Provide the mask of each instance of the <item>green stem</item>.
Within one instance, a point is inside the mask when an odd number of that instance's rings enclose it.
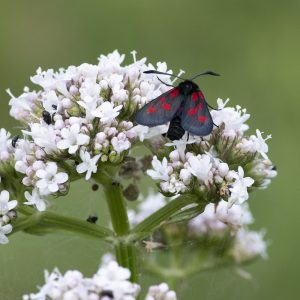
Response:
[[[95,238],[100,239],[106,238],[107,240],[111,240],[113,237],[113,232],[109,229],[103,226],[92,224],[86,221],[79,219],[71,217],[64,216],[50,211],[39,212],[29,207],[23,206],[19,206],[17,211],[27,216],[18,218],[14,224],[14,228],[13,232],[24,230],[35,232],[46,232],[50,230],[60,229],[64,230],[78,234],[81,234]]]
[[[110,213],[112,217],[112,223],[114,230],[118,237],[119,236],[123,236],[127,234],[129,230],[129,224],[125,202],[123,199],[122,192],[120,186],[116,183],[110,183],[112,184],[108,185],[103,186],[103,187],[107,201],[107,203]]]
[[[163,207],[151,215],[143,221],[137,225],[131,230],[129,238],[130,241],[140,241],[152,233],[163,224],[163,222],[168,220],[172,215],[180,210],[190,204],[197,203],[197,198],[185,195],[177,198],[171,201]]]
[[[101,171],[101,175],[96,177],[95,179],[102,184],[110,214],[113,228],[117,237],[115,244],[115,250],[118,262],[122,266],[128,268],[131,272],[131,281],[137,282],[138,278],[137,266],[136,251],[134,243],[128,241],[127,237],[130,230],[129,222],[127,212],[127,210],[123,196],[121,187],[119,183],[115,182],[113,178]]]

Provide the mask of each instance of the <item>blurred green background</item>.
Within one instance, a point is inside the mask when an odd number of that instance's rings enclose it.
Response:
[[[201,78],[200,86],[212,105],[217,97],[231,98],[231,105],[239,104],[251,113],[251,132],[258,128],[274,137],[270,142],[270,157],[278,167],[279,174],[268,190],[258,191],[251,195],[250,204],[256,219],[255,229],[266,228],[270,243],[268,261],[261,260],[246,268],[254,276],[252,281],[243,280],[228,270],[207,273],[193,277],[179,294],[179,299],[300,299],[299,274],[300,270],[299,251],[300,246],[299,189],[299,123],[300,19],[300,1],[249,0],[245,1],[187,0],[183,1],[157,0],[92,1],[88,0],[16,1],[0,0],[0,126],[16,131],[17,122],[8,117],[8,96],[4,90],[9,87],[15,95],[19,95],[25,85],[31,86],[29,78],[40,65],[43,69],[64,67],[85,62],[96,63],[99,54],[105,54],[115,49],[128,54],[135,48],[138,52],[138,57],[147,56],[151,62],[164,61],[175,71],[182,68],[190,75],[209,68],[222,74],[220,78]],[[111,249],[101,243],[75,236],[63,234],[38,237],[19,233],[11,237],[9,244],[0,248],[0,300],[19,299],[23,293],[36,290],[35,286],[43,282],[43,269],[58,266],[62,272],[76,267],[89,276],[97,269],[101,254]],[[97,213],[101,223],[105,224],[107,218],[106,209],[101,200],[91,191],[90,185],[82,182],[72,186],[70,196],[55,201],[55,209],[84,218],[91,213]]]

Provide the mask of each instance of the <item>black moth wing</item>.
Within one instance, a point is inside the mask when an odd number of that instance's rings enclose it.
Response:
[[[136,116],[136,123],[146,126],[151,127],[164,124],[168,122],[173,118],[180,107],[183,100],[184,100],[185,96],[181,94],[178,88],[173,88],[146,104],[141,109],[137,111]]]
[[[189,95],[184,104],[183,109],[181,115],[181,124],[183,129],[187,131],[193,135],[200,136],[205,136],[210,134],[213,128],[213,121],[206,102],[202,92],[199,90],[194,92],[190,95]]]

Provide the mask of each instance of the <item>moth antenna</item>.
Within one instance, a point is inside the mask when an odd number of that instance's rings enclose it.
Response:
[[[143,73],[148,74],[158,74],[172,76],[182,80],[187,80],[179,76],[172,74],[158,71],[154,70],[146,70],[148,71],[144,71]]]
[[[217,109],[211,106],[210,104],[205,101],[208,106],[212,109],[218,111],[222,110],[221,109]]]
[[[196,75],[190,79],[188,80],[192,81],[196,78],[203,75],[210,75],[215,76],[219,76],[221,75],[212,71],[207,71]]]
[[[163,81],[157,76],[157,79],[162,83],[167,86],[171,87],[175,87],[172,85],[168,84]]]

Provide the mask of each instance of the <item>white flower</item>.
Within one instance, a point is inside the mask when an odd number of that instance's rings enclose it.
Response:
[[[120,153],[130,148],[131,144],[127,138],[125,133],[119,133],[117,137],[113,137],[111,140],[111,144],[113,145],[114,149],[117,153]]]
[[[234,205],[229,209],[228,210],[228,205],[226,201],[222,200],[218,203],[216,210],[216,215],[217,219],[229,226],[235,228],[233,229],[238,229],[243,226],[246,225],[253,223],[253,217],[251,213],[247,204],[247,203],[242,204],[244,205]]]
[[[90,79],[90,78],[84,82],[79,90],[81,94],[81,98],[85,103],[89,103],[93,102],[97,103],[96,101],[100,99],[100,91],[101,89],[99,84],[97,84],[95,79]]]
[[[160,186],[163,191],[168,192],[175,194],[182,192],[183,192],[186,190],[186,186],[175,174],[171,174],[169,180],[160,183]]]
[[[243,229],[237,232],[235,241],[231,252],[235,259],[237,263],[239,263],[256,258],[258,256],[265,258],[267,258],[267,243],[263,239],[265,232],[258,232],[243,230]]]
[[[40,69],[39,67],[36,72],[37,74],[31,77],[31,81],[36,84],[41,86],[42,87],[46,90],[48,90],[55,87],[55,85],[57,81],[54,77],[54,70],[52,69],[50,69],[46,71],[42,71],[41,67]]]
[[[125,56],[124,54],[120,55],[118,51],[116,49],[114,52],[107,55],[108,56],[102,55],[100,56],[98,60],[99,60],[99,68],[102,74],[107,76],[112,74],[115,73],[119,73],[121,68],[120,65],[124,60]]]
[[[185,152],[187,144],[194,144],[197,140],[193,138],[192,138],[188,140],[187,138],[187,134],[186,134],[179,140],[175,140],[170,143],[166,143],[166,146],[175,146],[179,153],[181,161],[185,161]]]
[[[69,154],[73,154],[78,150],[79,146],[88,144],[90,140],[90,137],[84,134],[80,133],[80,126],[78,123],[74,123],[70,128],[63,128],[61,131],[61,135],[63,139],[58,142],[57,144],[57,148],[60,149],[68,149]]]
[[[115,107],[114,108],[112,102],[106,101],[99,106],[98,106],[96,110],[92,111],[92,115],[93,115],[96,117],[100,118],[100,121],[105,124],[109,124],[119,115],[119,111],[122,109],[123,105],[119,105]]]
[[[124,101],[128,100],[128,92],[124,89],[118,89],[114,88],[113,90],[113,94],[111,98],[112,101],[117,102],[126,102]]]
[[[44,195],[57,192],[59,189],[59,185],[64,183],[68,180],[68,176],[66,173],[62,172],[57,173],[58,169],[57,164],[53,162],[48,162],[45,169],[40,169],[36,172],[36,176],[40,178],[36,183],[36,185],[39,189],[41,194]]]
[[[0,244],[7,244],[9,241],[7,237],[5,236],[8,234],[12,231],[13,228],[11,224],[4,225],[4,226],[0,224]]]
[[[97,273],[97,275],[102,276],[109,280],[114,281],[119,281],[126,280],[130,278],[130,272],[129,270],[118,265],[117,262],[113,261],[110,261],[105,267],[100,269]]]
[[[164,157],[161,163],[157,158],[157,156],[154,156],[152,162],[152,164],[153,170],[147,170],[147,174],[155,180],[162,180],[167,181],[169,178],[170,173],[173,171],[173,168],[169,166],[168,165],[167,159]]]
[[[225,177],[228,173],[229,171],[229,167],[227,163],[221,162],[218,165],[218,173],[221,177]]]
[[[47,112],[48,111],[51,115],[60,109],[60,103],[59,99],[56,94],[55,91],[51,90],[46,94],[44,99],[43,100],[43,106]],[[54,108],[55,107],[57,108]]]
[[[35,205],[38,210],[39,211],[43,211],[46,209],[47,205],[46,201],[40,195],[37,189],[33,189],[31,195],[27,190],[24,195],[27,201],[25,202],[24,203],[24,204],[29,205]]]
[[[183,183],[187,185],[188,184],[189,184],[192,177],[192,175],[190,171],[186,169],[181,169],[180,174],[180,178],[183,182]]]
[[[144,141],[145,139],[149,139],[155,136],[160,135],[166,133],[168,129],[168,125],[164,125],[166,124],[162,125],[151,127],[140,125],[133,127],[130,131],[136,132],[134,133],[139,137],[140,141]]]
[[[93,114],[97,107],[97,102],[95,101],[87,102],[81,101],[76,102],[85,109],[86,119],[89,123],[90,122],[96,117]]]
[[[9,102],[10,107],[11,105],[10,115],[16,119],[19,120],[24,120],[29,117],[32,110],[32,102],[33,104],[35,99],[36,100],[38,96],[36,92],[28,92],[28,91],[22,94],[17,98],[13,95],[9,88],[5,91],[8,93],[11,98]]]
[[[26,135],[27,135],[31,136],[34,141],[35,144],[43,148],[46,152],[46,153],[50,153],[56,150],[57,150],[56,143],[56,134],[54,129],[52,125],[43,124],[37,123],[33,123],[29,124],[31,131],[22,130],[22,132]]]
[[[197,236],[205,234],[214,235],[219,235],[224,233],[224,231],[229,229],[238,230],[243,226],[253,223],[253,218],[248,206],[246,204],[242,205],[235,205],[229,209],[226,201],[222,200],[216,205],[212,203],[206,205],[204,212],[199,215],[191,220],[189,222],[188,226],[191,233]]]
[[[96,173],[97,171],[97,163],[101,155],[99,154],[91,158],[90,153],[87,151],[80,150],[80,157],[82,161],[76,168],[76,171],[81,174],[87,172],[85,178],[87,180],[89,180],[91,177],[92,173]]]
[[[101,267],[97,273],[93,278],[93,283],[97,286],[101,287],[103,290],[107,290],[111,291],[113,295],[113,299],[120,300],[126,299],[131,300],[135,300],[140,290],[140,286],[129,281],[130,276],[130,272],[129,270],[118,265],[115,261],[112,261],[107,264]]]
[[[253,135],[250,136],[249,139],[244,138],[238,146],[244,151],[255,152],[257,152],[261,154],[264,159],[268,159],[268,157],[266,153],[268,152],[268,146],[265,141],[271,138],[273,136],[269,135],[266,135],[268,136],[264,139],[262,136],[262,133],[264,132],[260,132],[257,128],[256,133],[257,136]]]
[[[175,292],[169,289],[168,285],[165,283],[161,283],[161,284],[154,286],[149,287],[148,293],[147,294],[145,300],[177,300],[177,297]]]
[[[5,190],[3,190],[0,195],[0,215],[4,215],[8,213],[8,212],[16,207],[18,202],[16,201],[18,200],[13,200],[9,201],[9,196],[10,198],[9,192]]]
[[[10,133],[3,128],[1,128],[0,133],[0,152],[2,152],[2,151],[7,149],[7,143],[11,135],[10,134]]]
[[[212,110],[211,113],[214,123],[219,126],[223,123],[225,124],[224,133],[225,136],[234,137],[237,135],[242,135],[244,131],[245,131],[250,127],[244,123],[249,119],[250,115],[246,113],[246,109],[241,109],[241,106],[236,106],[236,109],[229,107],[224,107],[229,100],[228,98],[224,103],[222,99],[217,100],[219,110]]]
[[[240,204],[246,201],[249,197],[247,189],[249,187],[254,183],[254,180],[250,177],[244,177],[244,171],[243,169],[240,165],[238,168],[238,172],[234,174],[235,181],[229,189],[231,193],[229,198],[228,201],[228,206],[231,207],[234,203]]]
[[[189,166],[189,171],[200,180],[204,182],[206,182],[211,179],[213,174],[211,170],[212,166],[211,159],[209,155],[203,154],[204,155],[199,155],[195,156],[193,155],[189,156],[188,160]]]
[[[207,205],[206,206],[204,212],[200,214],[196,217],[189,221],[188,226],[189,229],[191,233],[197,236],[205,234],[216,235],[222,234],[227,228],[226,224],[218,219],[216,213],[216,209],[215,204],[211,203]]]

